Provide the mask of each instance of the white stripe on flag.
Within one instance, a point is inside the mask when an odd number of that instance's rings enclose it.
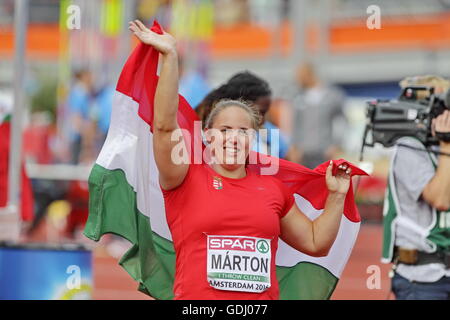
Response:
[[[162,237],[171,240],[171,234],[166,221],[163,196],[159,186],[157,169],[153,154],[153,143],[149,125],[139,117],[138,112],[139,105],[131,98],[117,91],[114,97],[111,118],[111,123],[107,138],[100,154],[97,160],[97,164],[107,169],[111,170],[120,169],[124,171],[127,181],[137,194],[137,206],[139,211],[150,218],[152,230]]]
[[[114,98],[110,129],[105,143],[96,163],[108,170],[120,169],[124,171],[127,180],[137,194],[137,206],[139,211],[150,218],[152,230],[159,235],[171,241],[171,234],[166,221],[163,196],[158,184],[158,173],[153,154],[152,136],[149,125],[138,116],[138,105],[134,100],[116,91]],[[339,278],[346,264],[357,236],[360,224],[352,222],[343,215],[339,232],[336,240],[332,247],[328,256],[319,258],[309,256],[299,252],[280,240],[276,260],[276,265],[291,267],[302,261],[307,261],[318,264],[326,268],[337,277]],[[296,194],[296,203],[305,214],[313,221],[324,210],[317,210],[305,199]]]

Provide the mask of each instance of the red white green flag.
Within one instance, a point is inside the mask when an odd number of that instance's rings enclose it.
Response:
[[[114,99],[110,127],[107,138],[89,178],[90,202],[89,206],[90,212],[84,233],[88,238],[97,241],[105,234],[112,233],[120,236],[131,242],[132,246],[118,262],[139,284],[139,290],[159,299],[172,299],[175,268],[175,254],[165,214],[163,196],[159,186],[158,173],[153,154],[152,137],[153,101],[157,83],[158,52],[148,45],[140,44],[128,59],[119,79]],[[328,299],[332,294],[350,255],[359,230],[360,218],[354,200],[351,186],[345,202],[340,229],[336,240],[327,256],[318,258],[302,254],[280,240],[276,261],[281,299]],[[328,162],[313,170],[278,158],[279,169],[275,176],[288,186],[295,194],[297,206],[311,219],[315,219],[322,213],[328,192],[325,182],[325,173]],[[199,119],[183,97],[179,96],[178,122],[180,127],[191,134],[190,147],[201,144],[201,137],[194,132],[194,121]],[[249,165],[251,170],[260,170],[268,166],[266,157],[258,154],[260,160],[258,164]],[[363,170],[353,166],[353,175],[367,175]],[[162,31],[156,21],[151,30],[159,33]],[[336,167],[345,160],[335,161]]]

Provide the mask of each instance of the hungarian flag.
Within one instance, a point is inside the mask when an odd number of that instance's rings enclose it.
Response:
[[[166,220],[163,196],[159,186],[158,173],[153,154],[152,138],[153,103],[157,82],[158,52],[150,46],[140,44],[134,51],[128,60],[119,79],[114,99],[110,126],[107,138],[89,178],[90,201],[89,206],[89,216],[84,233],[90,239],[98,241],[103,234],[112,233],[121,236],[131,242],[132,246],[118,262],[139,284],[139,290],[158,299],[173,299],[173,286],[175,270],[175,254],[170,232]],[[280,240],[276,261],[281,299],[327,299],[331,296],[350,255],[359,230],[360,218],[354,202],[352,187],[347,196],[338,236],[327,257],[316,258],[300,253]],[[328,192],[325,181],[325,171],[328,163],[323,164],[314,170],[283,160],[270,158],[279,161],[279,169],[275,176],[288,186],[295,194],[297,205],[310,219],[314,219],[322,213]],[[194,121],[198,120],[197,115],[182,96],[179,96],[178,122],[180,127],[190,133],[187,143],[191,147],[202,143],[200,135],[194,133]],[[268,167],[267,156],[257,154],[258,164],[249,165],[251,170],[261,170]],[[353,175],[366,175],[363,171],[351,165],[353,169]],[[162,33],[159,25],[155,22],[152,31]],[[337,166],[345,160],[335,161],[335,171]]]
[[[11,123],[10,122],[11,117],[8,113],[4,113],[0,109],[0,183],[0,208],[6,207],[8,202],[8,184],[9,170],[8,172],[9,164],[10,142]],[[31,221],[34,216],[33,212],[34,200],[30,181],[27,176],[25,170],[23,163],[21,169],[21,191],[20,195],[21,207],[21,221]]]

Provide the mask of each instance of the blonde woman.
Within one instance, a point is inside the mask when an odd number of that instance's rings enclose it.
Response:
[[[157,34],[148,29],[139,21],[130,22],[130,30],[144,43],[152,46],[162,54],[161,70],[154,101],[153,141],[155,160],[160,174],[159,179],[164,198],[168,225],[172,234],[176,256],[176,271],[174,289],[174,299],[279,299],[279,293],[275,270],[275,257],[279,237],[298,250],[314,256],[326,255],[337,236],[346,195],[349,188],[351,169],[344,165],[338,169],[336,175],[332,175],[332,162],[327,170],[326,181],[329,192],[323,215],[312,222],[301,212],[295,203],[293,196],[281,182],[272,176],[260,175],[248,170],[246,165],[249,154],[253,130],[257,129],[260,123],[259,113],[247,104],[234,100],[220,100],[206,120],[205,136],[210,146],[210,157],[215,160],[210,164],[176,164],[172,157],[172,150],[180,142],[171,140],[173,132],[179,129],[176,116],[178,107],[178,60],[175,40],[169,33]],[[235,277],[233,282],[225,281],[231,269]]]

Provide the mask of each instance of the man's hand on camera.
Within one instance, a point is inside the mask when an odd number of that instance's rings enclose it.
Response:
[[[446,109],[446,111],[433,120],[433,122],[434,132],[445,133],[450,134],[450,111]],[[440,143],[441,151],[444,152],[449,152],[450,150],[450,142],[441,140]]]

